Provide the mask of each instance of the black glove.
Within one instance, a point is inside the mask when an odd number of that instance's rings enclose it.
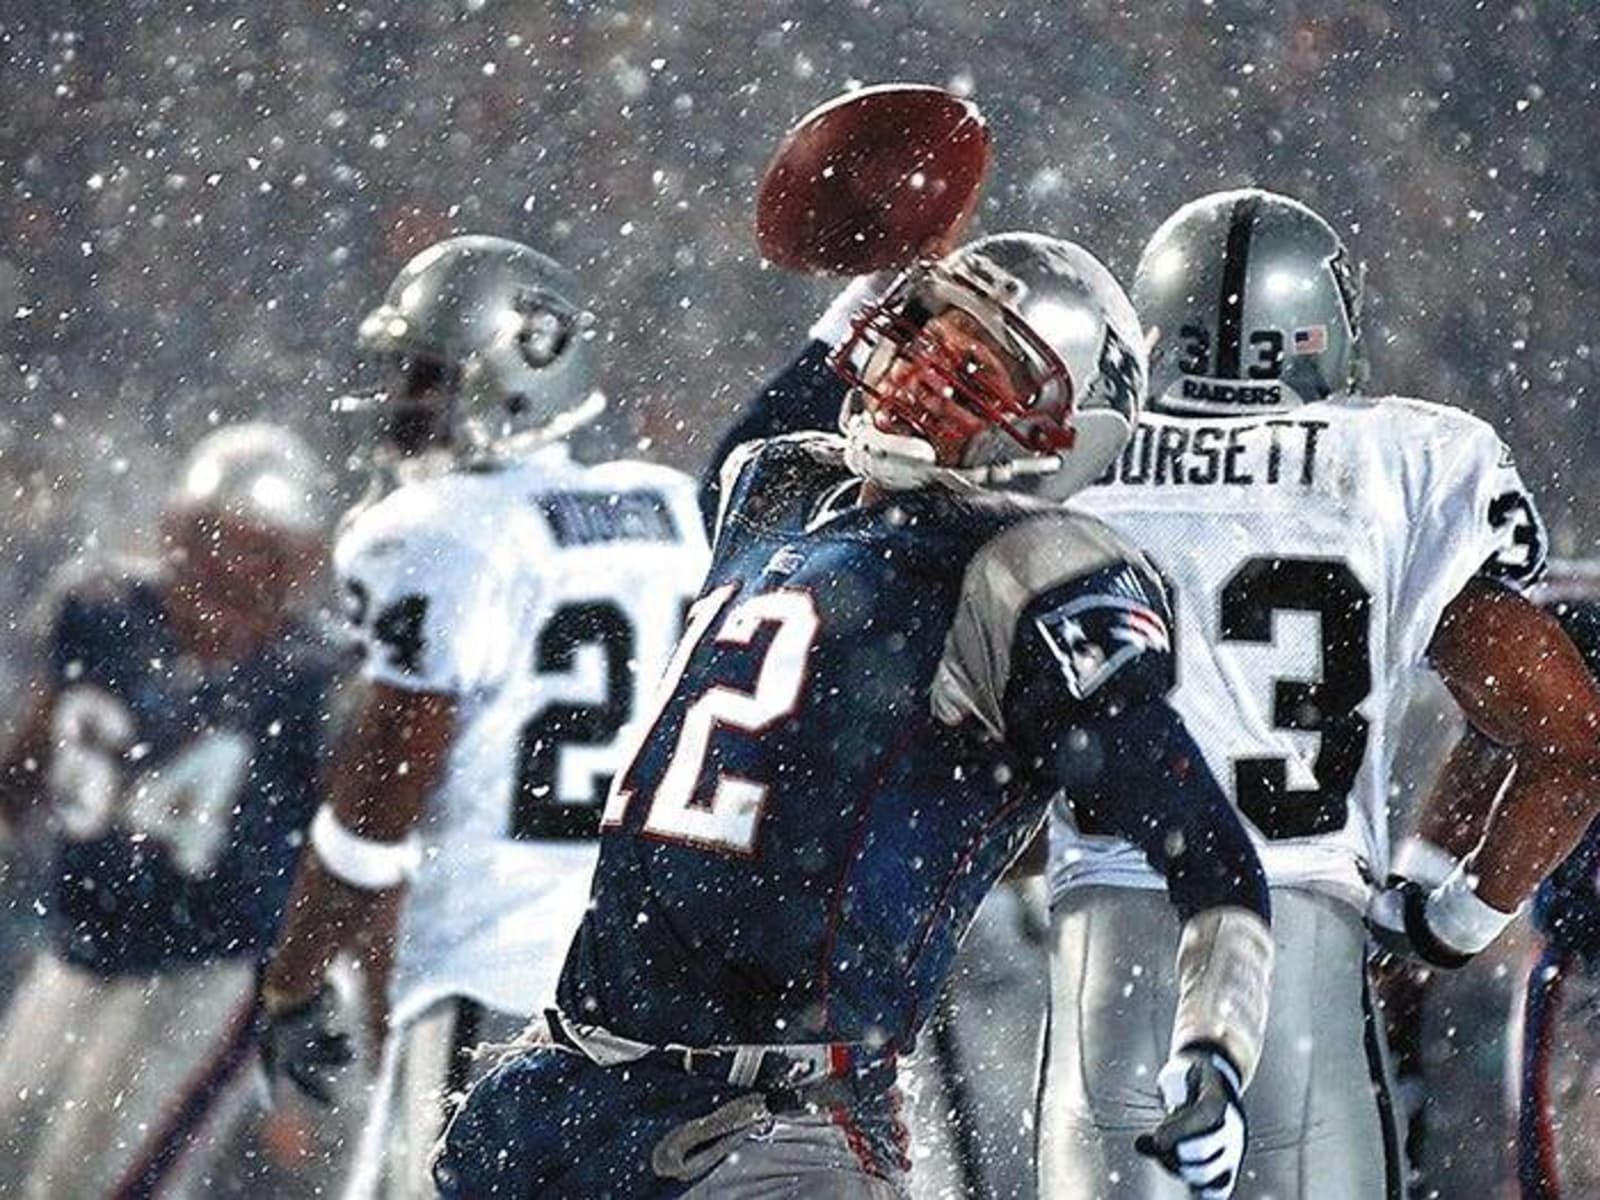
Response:
[[[333,1028],[335,1005],[332,989],[324,985],[305,1001],[276,1012],[263,1011],[259,1041],[261,1061],[269,1086],[285,1076],[304,1094],[323,1105],[334,1104],[334,1089],[344,1070],[355,1058],[349,1035]]]
[[[1366,925],[1371,936],[1380,949],[1398,956],[1445,969],[1459,968],[1470,961],[1471,955],[1463,953],[1444,943],[1432,932],[1427,915],[1428,888],[1413,880],[1391,875],[1384,888],[1374,893],[1366,913]]]
[[[1228,1200],[1235,1187],[1248,1141],[1247,1123],[1241,1102],[1240,1080],[1235,1069],[1223,1055],[1201,1049],[1185,1049],[1172,1057],[1157,1077],[1167,1115],[1154,1130],[1137,1138],[1134,1146],[1139,1153],[1159,1161],[1165,1169],[1187,1184],[1192,1194],[1207,1200]]]

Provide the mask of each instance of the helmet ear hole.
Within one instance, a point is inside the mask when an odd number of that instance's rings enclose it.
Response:
[[[539,310],[529,316],[517,336],[518,347],[524,362],[533,369],[541,369],[556,361],[565,350],[570,339],[569,323],[557,314],[548,310]]]
[[[420,418],[403,417],[402,441],[427,450],[442,449],[457,457],[497,457],[501,449],[518,453],[566,425],[568,418],[591,411],[595,389],[587,331],[592,319],[582,305],[578,281],[559,263],[520,243],[500,238],[470,235],[446,239],[423,251],[401,270],[380,306],[363,326],[362,343],[367,350],[434,360],[449,376],[417,402],[438,409],[440,429],[428,429]],[[390,389],[383,406],[393,412],[396,397],[422,388]]]

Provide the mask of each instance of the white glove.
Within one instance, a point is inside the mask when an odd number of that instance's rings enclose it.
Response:
[[[1157,1077],[1167,1115],[1152,1132],[1140,1135],[1134,1144],[1139,1153],[1155,1159],[1187,1185],[1193,1195],[1208,1200],[1228,1200],[1235,1187],[1248,1140],[1247,1125],[1242,1107],[1239,1075],[1223,1054],[1188,1048],[1173,1055]]]

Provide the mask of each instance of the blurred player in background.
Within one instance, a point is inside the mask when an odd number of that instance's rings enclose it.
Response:
[[[539,1045],[480,1082],[451,1126],[436,1174],[443,1195],[902,1196],[908,1169],[894,1070],[925,1024],[977,905],[1041,823],[1050,797],[1063,787],[1141,845],[1164,874],[1183,925],[1184,996],[1172,1027],[1172,1116],[1153,1119],[1148,1150],[1225,1191],[1245,1142],[1237,1094],[1254,1069],[1271,956],[1262,878],[1241,826],[1162,698],[1171,681],[1164,592],[1142,557],[1099,524],[1054,502],[1096,476],[1120,448],[1137,413],[1145,376],[1138,320],[1111,274],[1079,246],[1033,235],[1007,233],[912,269],[859,321],[841,357],[855,384],[845,435],[804,434],[745,446],[726,462],[713,566],[663,688],[655,720],[611,794],[594,892]]]
[[[1538,889],[1532,909],[1533,940],[1523,985],[1514,995],[1509,1027],[1506,1083],[1515,1126],[1516,1172],[1523,1200],[1551,1200],[1600,1194],[1600,1167],[1593,1152],[1593,1138],[1600,1134],[1600,870],[1600,824],[1594,824],[1578,846]],[[1504,786],[1515,759],[1510,752],[1469,727],[1451,751],[1419,819],[1417,833],[1404,844],[1400,865],[1422,863],[1412,875],[1425,874],[1428,861],[1441,859],[1436,875],[1481,839],[1484,808]],[[1592,674],[1600,678],[1600,582],[1592,573],[1566,567],[1535,593],[1579,649]],[[1411,971],[1385,981],[1396,1037],[1409,1050],[1418,1098],[1435,1104],[1421,1049],[1423,1009],[1430,988],[1426,971]]]
[[[1512,1012],[1508,1083],[1516,1122],[1516,1169],[1524,1200],[1553,1200],[1600,1195],[1600,1159],[1594,1143],[1600,1136],[1600,822],[1591,825],[1581,844],[1538,889],[1531,918],[1537,939],[1524,986]],[[1591,575],[1585,580],[1554,580],[1541,596],[1583,655],[1591,672],[1600,680],[1600,581]],[[1476,737],[1479,752],[1506,757]]]
[[[253,1030],[254,970],[275,936],[304,832],[314,810],[335,660],[299,613],[320,563],[330,511],[326,472],[298,437],[273,425],[226,427],[205,437],[190,455],[162,515],[163,556],[155,560],[95,565],[64,586],[50,613],[43,674],[27,692],[32,707],[0,764],[0,797],[7,819],[52,839],[54,893],[46,901],[53,938],[12,1000],[0,1034],[0,1191],[40,1198],[234,1193],[227,1166],[213,1161],[241,1104]]]
[[[1486,424],[1453,408],[1403,398],[1363,398],[1359,276],[1345,246],[1326,222],[1293,199],[1253,189],[1210,195],[1183,207],[1155,233],[1140,259],[1132,295],[1146,325],[1155,328],[1151,412],[1105,480],[1079,501],[1143,547],[1174,588],[1178,618],[1178,708],[1253,833],[1272,887],[1278,964],[1262,1072],[1247,1102],[1254,1139],[1238,1194],[1250,1197],[1366,1198],[1400,1194],[1403,1169],[1380,1030],[1371,1018],[1363,921],[1374,879],[1388,864],[1388,773],[1394,732],[1416,671],[1430,666],[1474,723],[1524,743],[1523,804],[1546,803],[1600,755],[1579,733],[1598,710],[1574,651],[1518,591],[1543,568],[1544,528],[1502,442]],[[1153,1034],[1170,1013],[1179,985],[1155,949],[1173,944],[1177,931],[1137,850],[1059,807],[1051,831],[1055,1003],[1045,1089],[1044,1184],[1049,1197],[1157,1197],[1177,1193],[1124,1149],[1127,1132],[1149,1121],[1152,1104],[1124,1081],[1157,1068],[1166,1049]],[[1540,875],[1511,839],[1502,839],[1476,889],[1464,882],[1433,896],[1411,934],[1471,954],[1493,939]]]
[[[562,955],[586,907],[604,797],[647,688],[664,670],[706,558],[691,481],[675,471],[639,462],[580,465],[561,439],[599,409],[591,365],[593,331],[573,277],[553,260],[504,238],[453,237],[414,257],[360,328],[360,342],[387,370],[386,389],[374,398],[383,450],[401,487],[352,516],[339,538],[334,559],[349,617],[365,643],[368,692],[351,735],[340,745],[280,946],[264,977],[267,1069],[326,1101],[349,1048],[330,1022],[327,964],[405,890],[379,1081],[349,1195],[431,1195],[426,1160],[484,1042],[508,1040],[552,998]]]

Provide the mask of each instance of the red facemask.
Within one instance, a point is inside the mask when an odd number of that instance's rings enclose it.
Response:
[[[1020,321],[1007,321],[1008,332],[1048,369],[1039,371],[999,346],[976,319],[958,308],[920,321],[906,314],[905,289],[898,290],[861,314],[853,324],[851,335],[831,357],[832,366],[851,386],[860,389],[873,420],[885,429],[899,424],[929,442],[943,465],[960,465],[961,452],[974,437],[990,428],[999,429],[1031,454],[1048,454],[1072,449],[1073,385],[1058,357]],[[885,344],[893,347],[893,358],[869,380],[857,362],[881,363]],[[1054,384],[1056,394],[1043,399]]]

